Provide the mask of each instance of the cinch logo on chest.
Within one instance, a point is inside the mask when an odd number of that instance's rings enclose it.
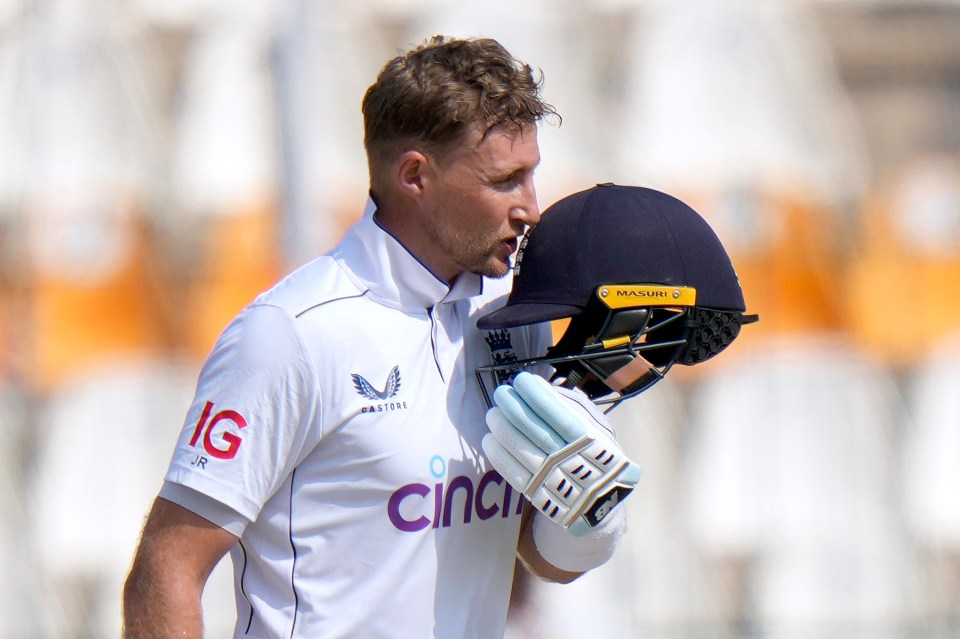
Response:
[[[380,402],[362,407],[361,413],[380,412],[407,409],[407,401],[397,401],[387,402],[383,401],[395,397],[399,392],[401,385],[399,366],[394,366],[387,378],[383,391],[379,391],[362,376],[358,374],[350,374],[356,390],[361,397]]]

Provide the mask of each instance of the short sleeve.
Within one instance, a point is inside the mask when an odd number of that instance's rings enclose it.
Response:
[[[195,397],[186,417],[166,478],[167,482],[188,487],[231,508],[248,520],[255,520],[263,505],[278,489],[297,465],[321,440],[319,389],[315,366],[299,334],[294,318],[282,308],[269,305],[253,305],[244,310],[223,332],[201,370]]]

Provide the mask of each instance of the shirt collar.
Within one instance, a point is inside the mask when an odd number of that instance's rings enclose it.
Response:
[[[407,309],[427,309],[439,303],[450,302],[479,295],[483,289],[483,278],[477,274],[464,271],[452,286],[434,273],[387,230],[374,219],[377,204],[368,198],[362,219],[352,226],[332,254],[358,282],[374,296],[386,303]]]

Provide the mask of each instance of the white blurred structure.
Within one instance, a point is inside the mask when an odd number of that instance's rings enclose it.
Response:
[[[182,93],[174,139],[172,183],[183,214],[205,216],[230,215],[275,198],[278,190],[278,150],[276,136],[276,119],[269,55],[271,36],[269,5],[261,2],[244,4],[244,10],[225,5],[194,25],[186,57]]]
[[[903,406],[895,382],[884,369],[838,341],[810,340],[768,345],[763,351],[716,369],[692,394],[691,445],[687,468],[687,526],[702,553],[741,571],[732,587],[741,589],[735,620],[752,619],[767,637],[861,637],[865,638],[895,637],[913,620],[917,610],[904,536],[894,507],[892,479],[896,466],[892,454],[895,431]]]
[[[647,3],[625,53],[632,57],[624,95],[619,154],[621,180],[666,189],[695,187],[712,191],[758,183],[777,190],[801,187],[846,202],[859,196],[865,184],[867,168],[856,121],[820,32],[811,18],[811,5],[803,2],[768,2],[761,0],[683,0]]]
[[[918,365],[907,396],[911,419],[904,435],[904,459],[901,478],[904,509],[909,530],[918,542],[917,560],[926,580],[924,611],[930,627],[944,636],[952,636],[960,625],[960,508],[957,497],[957,488],[960,484],[960,389],[960,332],[943,339]]]
[[[51,596],[38,562],[38,542],[28,519],[29,495],[27,490],[29,469],[27,454],[34,443],[29,435],[28,410],[23,396],[10,387],[0,385],[0,496],[0,576],[0,637],[64,637],[67,630],[60,602]]]
[[[346,0],[333,0],[319,4],[308,0],[294,0],[286,3],[279,14],[272,47],[272,58],[282,161],[283,211],[283,245],[286,264],[296,266],[331,248],[350,220],[360,218],[368,187],[361,104],[364,93],[383,63],[396,53],[372,22],[368,6]]]
[[[925,546],[960,555],[960,506],[957,501],[957,488],[960,484],[960,392],[960,340],[956,335],[943,340],[937,348],[920,362],[908,396],[911,417],[911,427],[906,433],[906,450],[903,476],[906,513],[913,532]]]

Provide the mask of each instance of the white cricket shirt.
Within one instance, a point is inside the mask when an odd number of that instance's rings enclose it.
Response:
[[[235,637],[461,639],[503,636],[519,530],[521,497],[490,466],[481,451],[486,406],[474,373],[478,365],[545,352],[550,335],[544,327],[480,332],[475,320],[503,302],[510,283],[463,273],[452,288],[435,276],[373,219],[373,203],[334,250],[299,269],[260,296],[227,327],[201,370],[196,396],[188,414],[161,494],[241,536],[232,552],[239,609]]]

